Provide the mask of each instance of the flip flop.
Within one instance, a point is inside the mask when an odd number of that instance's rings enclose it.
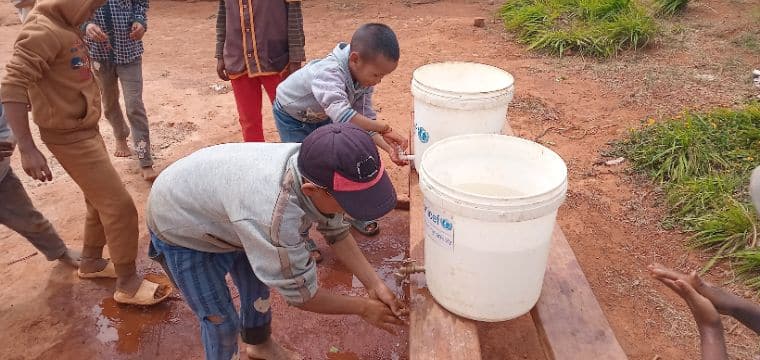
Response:
[[[160,285],[160,284],[143,279],[138,290],[137,291],[134,296],[130,296],[123,292],[118,290],[114,293],[113,298],[117,303],[123,304],[147,306],[158,304],[163,301],[171,295],[172,291],[170,288],[164,295],[159,298],[155,298],[155,295]]]
[[[315,252],[318,253],[318,256],[310,256],[314,259],[316,263],[321,263],[323,259],[322,254],[317,245],[312,239],[309,238],[304,240],[305,242],[305,249],[311,253]]]
[[[105,268],[97,272],[85,273],[78,269],[78,277],[84,279],[107,278],[117,278],[114,264],[110,260],[105,267]]]
[[[378,222],[373,220],[371,221],[364,221],[353,219],[347,219],[347,222],[359,232],[366,236],[373,236],[378,234],[380,230]],[[372,228],[372,230],[368,229]]]

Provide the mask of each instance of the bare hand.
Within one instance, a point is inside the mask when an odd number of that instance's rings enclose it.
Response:
[[[719,312],[726,315],[731,309],[730,296],[725,291],[705,281],[698,276],[696,272],[692,272],[688,275],[668,268],[660,264],[651,264],[648,268],[652,276],[656,279],[664,283],[668,279],[671,283],[679,280],[687,283],[701,295],[710,300]]]
[[[4,159],[9,157],[12,155],[14,148],[14,144],[10,142],[0,142],[0,161],[4,160]]]
[[[108,35],[102,31],[102,29],[97,25],[93,23],[89,23],[86,28],[86,36],[92,40],[99,42],[103,42],[108,41]]]
[[[404,308],[403,304],[401,303],[393,293],[385,284],[381,284],[380,286],[376,288],[369,291],[369,297],[374,300],[378,300],[385,304],[391,311],[395,316],[401,320],[401,317],[405,316],[409,314],[408,310]]]
[[[217,62],[217,73],[220,79],[224,81],[229,81],[229,77],[226,71],[226,69],[225,64],[223,59],[218,59]]]
[[[362,318],[369,323],[392,334],[395,334],[394,325],[404,325],[403,321],[393,314],[390,308],[382,302],[374,299],[365,299],[364,310],[361,315]]]
[[[42,182],[49,181],[53,179],[51,170],[49,168],[45,157],[36,147],[30,150],[21,152],[21,158],[22,166],[27,175],[28,175],[34,179]]]
[[[134,22],[131,28],[130,39],[137,41],[142,39],[145,33],[145,28],[142,24],[138,22]]]
[[[382,134],[384,140],[394,149],[399,149],[397,148],[406,149],[408,146],[408,140],[406,137],[402,136],[393,130],[387,133]]]
[[[283,73],[282,80],[284,80],[291,75],[297,71],[301,68],[301,62],[290,62]]]

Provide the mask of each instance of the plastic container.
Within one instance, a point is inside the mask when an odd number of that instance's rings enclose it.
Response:
[[[541,145],[524,139],[503,135],[478,134],[450,137],[431,146],[422,156],[419,171],[419,183],[424,199],[424,258],[428,288],[436,301],[451,312],[470,319],[489,322],[509,320],[529,312],[539,298],[558,209],[564,201],[567,188],[567,169],[565,163],[556,153]]]
[[[416,69],[413,75],[411,87],[414,98],[414,126],[415,132],[414,141],[415,167],[419,168],[421,156],[427,148],[436,142],[451,136],[469,134],[500,134],[507,120],[507,110],[514,93],[514,77],[507,72],[492,66],[477,63],[455,62],[429,64]]]

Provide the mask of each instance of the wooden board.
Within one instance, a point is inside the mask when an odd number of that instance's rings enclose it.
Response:
[[[617,340],[573,252],[560,228],[556,226],[554,230],[547,269],[545,275],[541,296],[537,304],[531,312],[532,317],[538,331],[547,359],[552,360],[577,359],[602,359],[609,360],[628,359]]]
[[[435,302],[425,286],[424,275],[412,275],[410,289],[410,308],[409,353],[412,360],[429,359],[446,360],[444,359],[473,360],[481,359],[479,338],[475,322],[453,315]],[[410,258],[417,260],[419,264],[423,264],[423,207],[422,196],[419,190],[417,173],[413,169],[410,173]]]

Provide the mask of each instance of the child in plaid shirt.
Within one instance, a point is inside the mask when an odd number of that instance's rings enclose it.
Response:
[[[103,105],[105,116],[112,126],[116,142],[115,157],[127,157],[132,154],[127,142],[131,127],[133,144],[140,163],[143,178],[148,181],[153,181],[157,175],[153,167],[150,144],[148,119],[142,97],[143,84],[142,73],[142,65],[143,44],[141,40],[147,29],[147,20],[148,0],[108,0],[105,5],[98,9],[91,20],[82,25],[97,79],[101,86]],[[125,121],[119,102],[119,80],[124,91],[124,99],[129,127]]]

